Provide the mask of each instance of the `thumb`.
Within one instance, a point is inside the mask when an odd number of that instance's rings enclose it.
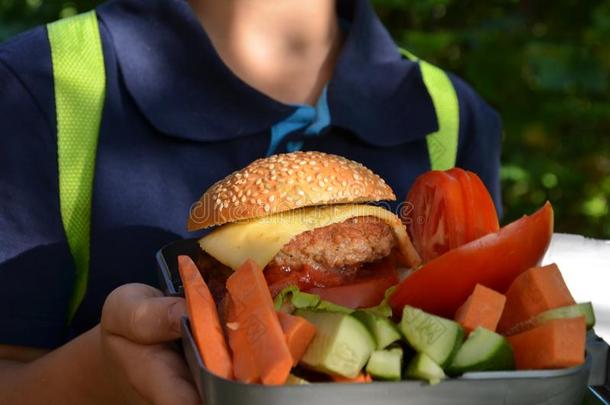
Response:
[[[120,336],[138,344],[156,344],[171,341],[177,339],[181,336],[180,325],[181,318],[186,315],[185,299],[178,297],[164,297],[162,292],[150,286],[142,284],[127,284],[114,290],[107,298],[102,311],[101,326],[106,332]]]

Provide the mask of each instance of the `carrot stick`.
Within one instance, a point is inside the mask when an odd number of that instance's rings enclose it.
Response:
[[[370,375],[365,373],[360,373],[359,375],[354,378],[351,378],[340,376],[335,375],[331,376],[333,382],[344,383],[372,383],[372,379]]]
[[[302,317],[291,315],[284,312],[278,311],[277,315],[281,326],[289,349],[293,359],[293,366],[296,366],[304,354],[307,348],[313,339],[316,333],[316,329],[314,325]]]
[[[480,326],[492,331],[495,331],[504,309],[506,299],[505,296],[495,291],[480,284],[476,284],[473,292],[463,305],[456,311],[455,320],[463,326],[467,334],[468,333]]]
[[[222,312],[225,314],[225,329],[233,355],[233,367],[236,380],[246,383],[256,383],[260,382],[260,376],[254,360],[253,354],[250,350],[244,349],[248,346],[247,339],[247,335],[244,329],[239,327],[239,321],[236,313],[234,303],[228,293],[223,300],[224,307]]]
[[[556,308],[576,304],[568,289],[556,264],[552,264],[542,267],[535,267],[528,270],[517,277],[513,282],[506,293],[506,302],[504,311],[497,328],[501,334],[509,330],[518,323],[526,321],[544,311]]]
[[[216,305],[207,286],[194,262],[187,256],[178,256],[179,270],[186,298],[189,317],[196,344],[206,366],[210,372],[222,378],[233,379],[233,373],[232,362],[219,319]]]
[[[584,317],[559,319],[549,321],[535,328],[519,334],[507,337],[512,347],[516,366],[518,370],[531,369],[550,369],[570,367],[582,364],[584,360],[586,337],[586,326]]]
[[[277,385],[284,384],[289,374],[293,364],[293,359],[288,347],[277,316],[273,306],[272,298],[262,271],[254,261],[248,259],[238,270],[231,275],[227,281],[227,288],[233,302],[235,311],[235,322],[232,326],[236,333],[246,336],[232,347],[234,353],[243,350],[250,352],[263,384],[268,385]]]

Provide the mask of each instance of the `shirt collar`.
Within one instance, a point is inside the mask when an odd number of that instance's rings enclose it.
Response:
[[[268,131],[273,125],[294,113],[298,107],[276,101],[246,84],[230,71],[217,54],[195,15],[185,0],[116,0],[98,8],[98,15],[110,33],[125,85],[142,112],[157,129],[168,135],[200,141],[209,141],[229,139]],[[332,78],[328,85],[328,101],[332,125],[347,128],[363,140],[374,145],[393,145],[420,138],[438,129],[432,101],[423,83],[418,65],[402,59],[394,42],[375,14],[367,0],[339,0],[339,14],[350,26]]]

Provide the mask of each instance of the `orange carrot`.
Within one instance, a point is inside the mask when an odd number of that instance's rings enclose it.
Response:
[[[502,334],[518,323],[526,321],[544,311],[551,309],[576,304],[568,289],[556,264],[552,264],[544,267],[535,267],[528,270],[517,277],[513,282],[506,293],[506,300],[505,309],[498,325],[498,329]]]
[[[462,306],[456,311],[455,320],[463,326],[467,334],[476,328],[480,326],[492,331],[495,331],[501,316],[504,309],[506,299],[505,296],[491,289],[477,283],[473,292]]]
[[[550,369],[570,367],[584,363],[586,332],[586,326],[584,317],[575,318],[559,319],[549,321],[536,328],[527,331],[507,338],[511,344],[517,369]]]
[[[233,367],[235,378],[239,381],[246,383],[256,383],[260,382],[260,376],[253,357],[253,353],[249,350],[243,350],[247,345],[247,335],[245,329],[239,327],[239,323],[232,298],[228,294],[223,298],[222,305],[222,312],[224,315],[224,324],[226,333],[233,355]]]
[[[191,326],[198,349],[208,370],[217,376],[229,379],[233,378],[232,362],[219,319],[216,305],[207,286],[194,262],[187,256],[178,256],[179,271],[182,281],[187,303],[187,307]]]
[[[291,315],[284,312],[278,311],[277,315],[281,326],[289,349],[293,359],[293,366],[296,366],[304,354],[307,348],[313,339],[316,333],[316,329],[314,325],[302,317]]]
[[[359,375],[354,378],[351,378],[340,376],[335,375],[331,376],[333,382],[344,383],[372,383],[373,381],[370,375],[365,373],[360,373]]]
[[[252,352],[252,359],[259,374],[262,383],[268,385],[277,385],[284,384],[289,374],[293,364],[293,359],[288,347],[277,316],[273,306],[272,298],[262,271],[254,261],[248,260],[227,279],[227,288],[234,305],[235,315],[235,321],[231,327],[240,335],[246,335],[243,339],[231,346],[234,353],[242,350]]]

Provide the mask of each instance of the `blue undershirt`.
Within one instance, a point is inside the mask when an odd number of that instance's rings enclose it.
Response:
[[[298,105],[295,112],[285,119],[279,122],[271,127],[271,140],[266,155],[268,156],[276,153],[278,147],[286,136],[296,131],[302,131],[305,136],[315,136],[321,133],[322,130],[330,125],[330,114],[327,101],[327,89],[325,86],[315,106],[304,104]],[[285,145],[288,152],[296,151],[301,149],[304,142],[302,141],[290,141]]]

